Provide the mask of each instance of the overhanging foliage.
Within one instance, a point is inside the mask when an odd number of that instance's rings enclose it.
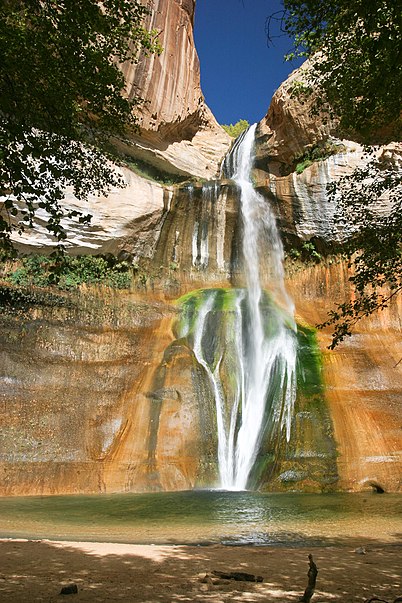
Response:
[[[110,134],[119,134],[136,125],[134,110],[141,101],[125,94],[125,79],[118,65],[128,61],[137,61],[141,51],[160,52],[155,31],[146,31],[143,25],[148,9],[137,0],[83,0],[78,3],[71,0],[54,1],[50,0],[7,0],[0,8],[0,191],[3,201],[0,211],[0,243],[3,248],[12,249],[11,232],[33,226],[37,212],[56,242],[62,242],[67,238],[62,222],[63,217],[77,218],[84,223],[91,218],[79,212],[67,212],[60,204],[69,185],[78,199],[85,200],[89,193],[105,194],[113,186],[123,186],[122,179],[107,159]]]
[[[353,300],[340,304],[337,309],[330,312],[328,320],[320,326],[335,326],[331,349],[349,335],[357,321],[379,309],[386,307],[391,299],[400,293],[402,284],[402,265],[401,148],[395,147],[378,156],[378,145],[401,140],[402,68],[401,2],[393,0],[335,0],[284,0],[284,10],[266,19],[268,38],[274,38],[274,24],[280,22],[280,30],[294,39],[294,52],[287,57],[300,56],[311,58],[294,92],[299,97],[305,95],[314,98],[313,112],[328,112],[339,120],[339,135],[364,143],[367,155],[360,168],[328,186],[329,199],[337,202],[339,209],[338,220],[355,233],[346,244],[353,275],[350,280],[357,295]]]

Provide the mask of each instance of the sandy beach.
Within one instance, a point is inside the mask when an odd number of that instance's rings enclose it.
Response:
[[[308,554],[312,554],[318,568],[317,588],[312,601],[323,602],[361,603],[374,596],[390,602],[402,594],[402,545],[374,542],[357,549],[347,545],[302,548],[278,547],[247,547],[214,545],[208,546],[168,546],[34,540],[2,539],[0,543],[0,599],[1,603],[50,602],[74,600],[82,602],[105,602],[162,603],[207,601],[213,603],[230,601],[259,602],[296,602],[303,593],[307,584]],[[259,583],[203,579],[205,575],[213,571],[241,571],[263,576],[264,581]],[[75,582],[79,594],[60,595],[61,587]]]

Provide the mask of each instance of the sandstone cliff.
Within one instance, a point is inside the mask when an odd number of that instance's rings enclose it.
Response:
[[[197,53],[194,45],[193,28],[195,0],[154,0],[147,25],[160,31],[159,40],[163,48],[162,54],[149,56],[141,55],[137,65],[124,65],[123,69],[127,82],[127,91],[129,95],[139,96],[145,100],[140,115],[141,135],[132,137],[122,148],[128,153],[147,161],[168,172],[213,179],[217,171],[218,165],[230,145],[230,138],[217,123],[211,112],[205,104],[200,85],[200,68]]]
[[[89,227],[68,220],[64,222],[68,236],[67,247],[72,254],[119,253],[133,248],[133,241],[137,241],[137,248],[140,257],[151,257],[154,253],[159,231],[174,191],[172,182],[194,178],[212,179],[217,175],[220,163],[233,141],[218,124],[205,102],[200,85],[200,70],[198,56],[194,45],[193,28],[195,0],[154,0],[147,26],[158,30],[163,51],[160,56],[140,54],[137,64],[126,64],[122,66],[127,82],[127,94],[143,98],[139,116],[140,132],[114,142],[116,147],[129,166],[120,170],[126,185],[124,189],[113,189],[107,197],[90,196],[85,207],[68,191],[64,202],[66,207],[90,213],[93,217]],[[34,230],[28,230],[21,236],[14,234],[13,239],[22,252],[51,249],[56,243],[44,227],[47,215],[39,209]]]
[[[331,328],[317,332],[323,356],[323,373],[326,395],[333,424],[338,453],[339,489],[354,491],[366,490],[378,483],[386,491],[402,491],[402,444],[399,426],[400,400],[402,388],[401,349],[401,332],[402,298],[396,298],[387,309],[361,321],[356,325],[352,337],[348,338],[333,351],[329,350]],[[287,287],[295,302],[297,316],[312,325],[326,321],[328,310],[345,300],[353,299],[354,294],[349,281],[350,271],[345,260],[330,260],[291,270],[287,281]]]
[[[341,241],[348,233],[333,221],[337,208],[328,201],[327,184],[352,173],[355,169],[368,163],[369,158],[359,143],[341,138],[337,129],[339,121],[327,111],[317,112],[311,110],[315,100],[314,93],[306,95],[300,92],[306,80],[305,74],[308,67],[308,61],[292,73],[289,77],[275,92],[266,115],[258,125],[256,133],[255,168],[255,181],[258,189],[274,203],[281,230],[290,244],[313,239],[324,249]],[[396,169],[402,170],[402,143],[394,142],[384,146],[372,147],[378,158],[384,154],[391,157]],[[379,209],[386,206],[386,200],[379,199]],[[307,167],[303,168],[303,161]]]
[[[400,474],[402,465],[401,438],[397,432],[398,418],[398,405],[402,384],[400,340],[401,332],[401,299],[386,310],[360,322],[356,327],[353,335],[331,353],[325,348],[329,343],[329,330],[320,332],[319,337],[323,353],[326,394],[329,405],[339,452],[338,467],[341,488],[353,490],[365,489],[369,484],[384,484],[385,489],[401,490]],[[258,125],[256,143],[256,161],[255,180],[260,190],[274,205],[281,230],[289,245],[312,239],[322,249],[328,251],[333,243],[340,243],[348,233],[333,221],[337,207],[328,201],[326,186],[369,161],[359,143],[338,138],[336,120],[329,118],[328,114],[315,115],[311,113],[311,101],[297,94],[298,83],[303,81],[304,65],[290,75],[275,93],[266,116]],[[326,321],[327,312],[337,304],[353,298],[354,292],[348,281],[350,275],[345,264],[331,259],[316,266],[292,269],[288,279],[288,287],[295,301],[297,314],[311,325]],[[378,157],[384,154],[392,158],[396,169],[402,169],[402,145],[396,142],[374,149]],[[323,158],[314,161],[299,173],[295,169],[298,162],[303,161],[314,148],[323,151]],[[378,207],[380,211],[386,209],[387,199],[379,199]],[[331,154],[325,157],[328,147]]]
[[[1,332],[2,354],[0,441],[0,494],[18,494],[172,489],[214,484],[216,476],[216,434],[210,386],[184,337],[177,339],[173,328],[179,309],[172,302],[182,295],[202,287],[230,287],[241,285],[241,222],[237,189],[230,181],[168,185],[156,183],[124,169],[127,188],[113,191],[107,199],[91,199],[86,210],[94,214],[92,225],[78,229],[70,225],[71,253],[115,253],[144,263],[131,291],[124,293],[82,291],[78,296],[29,293],[27,302],[4,307]],[[333,352],[328,352],[329,332],[318,334],[323,359],[316,349],[304,371],[307,383],[313,364],[325,381],[316,380],[300,394],[293,423],[294,437],[288,446],[283,442],[278,466],[268,475],[261,475],[259,484],[266,489],[323,489],[366,490],[376,483],[386,490],[401,490],[402,445],[398,428],[398,401],[402,390],[400,336],[401,305],[395,302],[387,311],[359,324],[353,337]],[[132,92],[141,89],[151,102],[143,108],[141,138],[119,142],[124,151],[170,173],[184,176],[214,174],[228,141],[206,109],[199,86],[198,62],[192,40],[193,1],[158,1],[150,22],[161,29],[163,56],[144,58],[126,72]],[[295,73],[275,94],[270,110],[258,128],[256,184],[276,208],[281,229],[290,240],[320,239],[326,246],[339,239],[332,220],[334,208],[328,204],[324,187],[329,181],[351,171],[360,162],[361,150],[354,142],[336,140],[333,124],[324,123],[308,115],[308,108],[287,93]],[[295,301],[297,318],[301,327],[323,321],[332,304],[353,298],[346,262],[330,259],[317,263],[289,265],[287,286]],[[295,156],[331,137],[341,152],[313,163],[300,174],[294,173]],[[24,249],[43,249],[51,243],[40,228],[35,235],[20,239]],[[76,201],[67,195],[67,202],[73,206]]]
[[[283,176],[293,171],[296,157],[303,154],[305,150],[318,143],[325,142],[331,136],[336,136],[337,120],[325,112],[317,114],[311,112],[315,99],[314,95],[305,95],[299,91],[305,84],[305,72],[308,68],[308,61],[299,68],[292,72],[288,78],[277,90],[273,96],[266,116],[259,122],[256,134],[256,166],[276,176]]]
[[[176,339],[174,325],[179,311],[149,279],[130,292],[121,293],[84,291],[79,295],[53,295],[47,292],[3,308],[1,321],[2,375],[0,382],[0,492],[4,495],[187,489],[216,483],[217,470],[214,402],[208,380],[185,339]],[[402,384],[400,361],[400,303],[394,303],[388,310],[359,324],[354,335],[334,352],[328,351],[329,331],[318,333],[322,354],[322,366],[317,349],[308,360],[304,343],[301,349],[305,362],[300,368],[301,384],[289,444],[279,443],[275,471],[259,477],[260,486],[269,490],[369,490],[375,484],[387,491],[401,491],[402,456],[399,426],[399,401]],[[351,295],[346,262],[329,262],[292,267],[286,284],[295,302],[299,325],[313,325],[325,319],[328,308]],[[173,299],[197,286],[174,272],[169,277],[175,281],[170,293]],[[319,368],[323,383],[310,379],[313,365]],[[270,448],[263,453],[270,457]]]

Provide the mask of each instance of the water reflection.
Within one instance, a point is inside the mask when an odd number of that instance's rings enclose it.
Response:
[[[401,495],[347,494],[267,494],[250,492],[204,491],[143,494],[0,498],[0,537],[19,537],[94,540],[143,543],[188,543],[207,544],[211,543],[268,545],[273,544],[318,544],[322,542],[336,542],[340,539],[351,538],[358,540],[370,538],[392,541],[402,532]]]

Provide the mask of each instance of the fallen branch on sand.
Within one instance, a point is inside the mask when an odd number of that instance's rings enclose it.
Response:
[[[239,581],[260,582],[264,581],[262,576],[258,576],[244,572],[229,572],[213,571],[212,574],[220,578],[225,579]]]
[[[235,571],[233,572],[224,572],[215,570],[210,573],[205,574],[201,580],[203,582],[210,582],[214,583],[217,579],[228,580],[240,581],[255,582],[260,583],[263,581],[263,577],[248,573]]]

